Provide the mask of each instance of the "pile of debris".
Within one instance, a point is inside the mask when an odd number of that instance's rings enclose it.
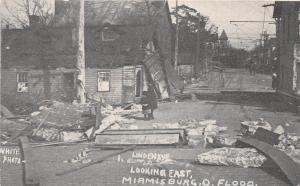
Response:
[[[232,166],[238,166],[246,168],[251,167],[261,167],[262,165],[267,159],[264,155],[260,154],[256,149],[250,148],[232,148],[224,147],[222,148],[218,148],[202,154],[198,155],[198,162],[201,164],[213,165]]]
[[[181,120],[175,123],[154,123],[153,126],[154,129],[184,129],[186,132],[188,143],[188,145],[193,146],[197,146],[204,143],[205,144],[208,139],[212,139],[216,137],[221,133],[225,132],[227,129],[227,127],[225,127],[217,125],[217,121],[215,120],[201,120],[191,119],[187,119],[185,120]]]
[[[275,148],[285,153],[289,156],[295,161],[300,163],[300,134],[290,133],[286,132],[286,131],[282,125],[278,125],[273,129],[271,124],[267,122],[262,119],[258,120],[260,121],[245,121],[241,123],[241,132],[243,136],[254,138],[271,145]]]
[[[26,124],[26,135],[31,137],[32,140],[39,142],[39,141],[58,142],[69,142],[80,141],[87,138],[87,134],[96,123],[97,107],[98,103],[79,104],[75,103],[64,103],[56,101],[48,101],[43,103],[39,106],[39,110],[34,112],[29,115],[20,117],[12,116],[6,118],[15,120],[14,121],[6,120],[8,122],[21,123]],[[128,119],[126,116],[135,114],[139,112],[141,113],[141,106],[133,104],[124,108],[120,107],[113,108],[113,107],[107,104],[103,104],[100,111],[101,115],[100,121],[101,123],[100,127],[95,132],[95,134],[100,133],[108,128],[117,130],[124,126],[128,127],[128,124],[134,123],[135,119]],[[8,130],[3,129],[7,132],[2,134],[3,140],[7,140],[17,132],[7,134]],[[16,135],[24,135],[24,126],[17,133]],[[31,130],[28,132],[28,127]]]

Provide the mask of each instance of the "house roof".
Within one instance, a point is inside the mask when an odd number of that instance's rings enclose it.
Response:
[[[168,6],[164,0],[150,0],[150,9],[147,8],[144,0],[85,0],[85,14],[86,28],[85,32],[86,56],[86,61],[87,67],[100,67],[107,66],[112,67],[135,64],[141,62],[143,57],[141,49],[141,42],[147,42],[153,39],[153,35],[158,28],[155,25],[156,18],[160,18],[159,12]],[[3,31],[3,54],[4,58],[3,62],[3,68],[19,67],[34,68],[44,68],[45,64],[42,62],[46,60],[48,68],[58,68],[62,67],[69,68],[75,68],[76,56],[76,47],[72,46],[72,28],[76,7],[73,0],[68,2],[60,0],[56,0],[56,5],[55,26],[29,28],[23,29],[8,29]],[[121,37],[111,42],[101,41],[103,28],[107,28]],[[149,10],[153,17],[149,17],[145,10]],[[9,50],[4,49],[9,46]],[[121,50],[116,51],[117,47]],[[144,21],[152,21],[148,23]],[[138,9],[141,7],[145,9]]]
[[[53,69],[62,67],[67,68],[75,68],[76,64],[76,48],[72,43],[72,28],[38,28],[36,29],[11,29],[3,31],[3,45],[2,43],[3,59],[2,64],[3,68],[18,68],[41,69],[46,67]],[[151,40],[153,29],[146,27],[127,27],[117,26],[109,29],[121,35],[116,40],[106,42],[102,40],[101,29],[87,29],[85,35],[86,53],[85,51],[86,66],[91,68],[96,67],[113,67],[137,64],[141,62],[143,58],[143,52],[140,47],[143,41],[147,42],[147,41]]]
[[[161,12],[165,8],[167,1],[165,0],[150,0],[148,1],[142,0],[85,0],[85,24],[88,26],[98,26],[106,24],[117,25],[128,25],[132,26],[141,25],[147,25],[147,22],[153,20],[153,18],[158,18]],[[76,4],[76,1],[70,1],[56,0],[55,11],[55,20],[57,26],[74,25],[76,18],[78,10],[78,4]]]
[[[223,30],[219,38],[219,40],[228,40],[227,34],[226,34],[225,30]]]

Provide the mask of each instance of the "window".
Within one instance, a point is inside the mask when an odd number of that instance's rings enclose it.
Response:
[[[110,72],[106,71],[102,71],[104,72],[98,72],[98,91],[101,92],[105,92],[110,91]]]
[[[28,92],[28,73],[26,72],[20,72],[22,73],[17,73],[17,92]]]
[[[116,32],[110,30],[109,28],[105,27],[101,33],[102,35],[101,34],[102,38],[102,41],[112,41],[116,40],[119,36],[119,34],[115,33]]]

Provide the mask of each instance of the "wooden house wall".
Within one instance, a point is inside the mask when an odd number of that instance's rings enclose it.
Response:
[[[8,97],[12,99],[18,99],[26,101],[26,100],[31,98],[37,101],[48,99],[61,100],[64,95],[64,86],[62,73],[52,70],[47,72],[39,70],[34,70],[28,71],[12,69],[13,70],[7,69],[2,69],[2,86],[1,88],[3,97]],[[28,92],[17,92],[17,72],[28,72]]]
[[[182,78],[186,80],[190,80],[193,76],[193,65],[179,65],[178,68],[179,74]]]
[[[86,69],[86,90],[88,94],[96,98],[103,98],[107,104],[121,104],[122,102],[122,78],[123,74],[121,66],[120,68],[110,69],[90,68]],[[97,87],[98,77],[98,72],[102,72],[100,71],[109,71],[110,73],[110,90],[106,92],[99,92]]]

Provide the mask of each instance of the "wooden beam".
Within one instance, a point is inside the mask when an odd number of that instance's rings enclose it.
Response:
[[[23,174],[23,185],[26,186],[38,186],[40,185],[37,168],[36,167],[34,157],[33,155],[31,146],[27,137],[23,136],[21,137],[20,138],[19,143],[21,155],[22,164]]]
[[[238,143],[244,146],[249,146],[255,148],[263,154],[274,162],[282,171],[286,176],[291,183],[292,185],[299,186],[300,184],[300,168],[298,164],[296,163],[288,156],[283,152],[276,149],[271,145],[264,142],[262,142],[256,139],[251,138],[247,138],[245,139],[238,139]]]
[[[129,145],[133,144],[140,145],[179,145],[186,144],[187,142],[185,135],[185,131],[181,129],[149,129],[147,130],[113,130],[105,131],[101,134],[97,134],[96,139],[95,141],[97,145]]]
[[[187,143],[186,134],[185,130],[183,129],[137,129],[135,130],[107,130],[102,133],[105,134],[125,134],[129,135],[132,134],[172,134],[176,133],[180,134],[180,138],[182,143],[185,144]]]

